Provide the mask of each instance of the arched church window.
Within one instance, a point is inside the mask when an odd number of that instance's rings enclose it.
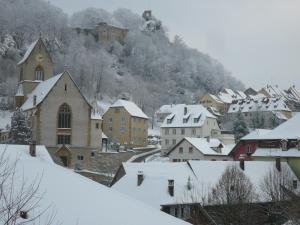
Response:
[[[37,66],[39,67],[36,67],[35,72],[35,80],[39,80],[43,81],[44,79],[44,70],[41,66]]]
[[[58,114],[58,128],[71,128],[71,112],[70,107],[66,104],[64,102],[64,104],[60,106]]]

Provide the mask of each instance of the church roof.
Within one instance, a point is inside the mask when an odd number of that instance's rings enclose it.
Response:
[[[52,62],[53,62],[51,57],[41,37],[39,38],[31,44],[29,46],[23,57],[18,63],[18,65],[20,65],[26,62],[27,60],[30,56],[33,51],[39,42],[41,42],[41,43],[44,47],[51,61]]]
[[[37,40],[32,43],[28,48],[22,59],[18,62],[18,65],[20,65],[24,63],[28,58],[31,54],[39,40],[38,38]]]
[[[22,110],[25,111],[34,108],[43,101],[48,94],[60,78],[63,74],[64,73],[61,73],[47,80],[42,82],[34,89],[32,93],[29,94],[27,99],[23,105],[21,107]],[[36,96],[36,103],[34,106],[34,96]]]

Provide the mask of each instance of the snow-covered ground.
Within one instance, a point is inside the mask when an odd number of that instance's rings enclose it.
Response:
[[[29,146],[19,145],[0,145],[0,156],[3,152],[6,161],[10,166],[17,160],[15,177],[13,177],[14,197],[25,180],[27,188],[33,182],[39,182],[39,187],[37,195],[32,199],[35,203],[38,197],[39,202],[34,209],[29,210],[30,206],[33,202],[29,202],[28,206],[20,209],[24,211],[28,210],[29,220],[40,213],[42,210],[49,209],[36,222],[39,224],[47,224],[49,214],[55,216],[52,224],[76,225],[74,224],[94,225],[98,224],[115,225],[187,225],[187,223],[160,211],[155,209],[116,191],[99,184],[72,171],[55,164],[52,160],[44,146],[37,146],[37,157],[31,157],[29,153]],[[19,218],[17,222],[25,222],[26,220]],[[0,218],[0,224],[3,224],[3,218]],[[37,224],[28,220],[28,224]],[[4,202],[0,202],[1,207]]]

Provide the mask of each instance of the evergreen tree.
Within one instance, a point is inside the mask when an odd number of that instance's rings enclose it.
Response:
[[[233,130],[236,142],[238,141],[244,136],[249,133],[249,131],[246,123],[244,119],[243,114],[239,111],[237,115],[236,119],[233,125]]]
[[[15,111],[12,117],[11,122],[11,126],[10,141],[8,141],[12,144],[30,144],[31,142],[32,132],[30,126],[28,126],[28,122],[26,118],[25,114],[22,110],[18,109],[19,110]]]

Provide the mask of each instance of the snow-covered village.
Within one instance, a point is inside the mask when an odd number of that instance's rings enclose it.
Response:
[[[215,0],[116,0],[112,1],[102,0],[0,0],[0,225],[221,225],[300,225],[300,69],[299,65],[300,51],[299,38],[300,2],[289,0],[284,1],[270,0],[221,1]]]

